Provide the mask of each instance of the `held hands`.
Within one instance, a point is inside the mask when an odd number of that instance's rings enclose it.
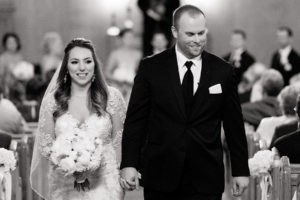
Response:
[[[131,191],[135,189],[139,190],[139,176],[140,176],[136,169],[132,167],[125,167],[127,168],[123,168],[121,171],[120,183],[123,189]]]
[[[249,179],[248,177],[244,177],[240,176],[242,177],[233,177],[233,186],[232,190],[234,198],[235,197],[240,197],[243,193],[244,191],[247,187],[249,183]]]

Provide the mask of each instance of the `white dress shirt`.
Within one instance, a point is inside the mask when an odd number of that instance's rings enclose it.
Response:
[[[201,55],[198,56],[192,59],[189,59],[184,56],[178,49],[177,45],[176,44],[175,48],[177,60],[178,68],[180,79],[181,84],[182,84],[184,76],[187,70],[187,68],[185,65],[186,61],[192,61],[193,63],[192,67],[191,65],[191,70],[193,75],[194,85],[194,94],[195,94],[198,88],[198,85],[200,81],[201,72],[202,68],[202,62]]]
[[[292,49],[292,48],[290,45],[282,49],[279,49],[280,59],[281,64],[285,65],[288,64],[288,57]]]

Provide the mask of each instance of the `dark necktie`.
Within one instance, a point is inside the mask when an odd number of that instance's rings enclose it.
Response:
[[[193,66],[193,62],[191,61],[187,61],[185,64],[185,65],[187,68],[187,70],[184,76],[182,84],[183,95],[186,109],[188,115],[189,115],[191,110],[193,99],[193,87],[194,83],[193,79],[193,75],[191,69],[192,64]]]

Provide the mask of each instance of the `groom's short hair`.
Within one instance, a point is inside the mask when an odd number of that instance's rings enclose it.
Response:
[[[178,28],[178,22],[180,18],[184,13],[188,13],[190,16],[194,17],[198,15],[203,15],[205,18],[205,15],[203,11],[199,8],[195,6],[191,5],[184,5],[180,7],[179,7],[174,11],[173,16],[172,24],[177,30]]]

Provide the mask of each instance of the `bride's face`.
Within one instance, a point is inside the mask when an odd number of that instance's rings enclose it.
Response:
[[[94,71],[95,63],[93,58],[92,53],[89,49],[80,47],[74,47],[74,48],[70,50],[69,55],[68,65],[67,65],[69,73],[71,78],[72,84],[76,84],[80,86],[86,86],[90,84],[93,76],[94,75]]]

